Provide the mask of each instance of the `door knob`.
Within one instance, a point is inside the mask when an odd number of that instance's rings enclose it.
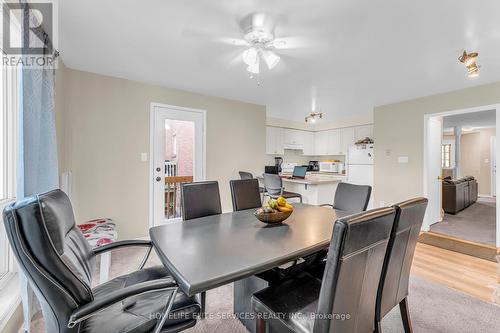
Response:
[[[156,181],[159,182],[161,181],[161,177],[156,177]]]
[[[160,172],[161,170],[160,166],[159,168],[158,166],[156,169],[157,172]]]

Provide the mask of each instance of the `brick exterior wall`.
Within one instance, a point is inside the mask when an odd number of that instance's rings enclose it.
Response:
[[[193,164],[194,142],[194,123],[189,121],[167,120],[166,123],[165,160],[168,161],[177,161],[177,176],[193,176]],[[174,136],[176,139],[177,154],[174,156]]]

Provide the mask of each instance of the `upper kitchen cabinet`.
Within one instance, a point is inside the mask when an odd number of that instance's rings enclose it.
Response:
[[[314,139],[315,155],[328,155],[328,148],[329,144],[328,139],[328,131],[320,131],[314,133]]]
[[[284,155],[284,129],[276,127],[266,127],[266,153],[273,155]]]
[[[284,139],[285,149],[287,145],[290,149],[300,148],[303,148],[304,142],[304,131],[292,129],[284,129]]]
[[[366,138],[367,137],[373,139],[373,125],[366,125],[364,126],[359,126],[355,128],[355,141],[361,140]]]
[[[352,128],[344,128],[340,129],[340,150],[339,155],[347,155],[350,146],[354,144],[356,142],[355,137],[355,128],[350,127]]]
[[[304,131],[303,134],[304,141],[303,150],[303,155],[309,156],[313,156],[316,155],[315,152],[315,133],[306,131]]]
[[[341,149],[342,151],[341,144],[341,130],[337,129],[333,129],[335,130],[331,130],[327,131],[328,135],[328,155],[341,155]]]

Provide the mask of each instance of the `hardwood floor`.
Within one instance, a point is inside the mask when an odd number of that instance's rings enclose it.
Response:
[[[500,290],[498,264],[487,260],[481,259],[452,251],[421,243],[417,243],[417,246],[412,268],[412,273],[470,295],[486,302],[500,304]]]

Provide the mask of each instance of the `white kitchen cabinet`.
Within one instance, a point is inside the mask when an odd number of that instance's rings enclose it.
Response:
[[[354,144],[356,140],[355,139],[355,128],[349,127],[351,128],[344,128],[340,129],[340,155],[347,155],[350,146]]]
[[[303,155],[310,156],[316,155],[315,154],[315,134],[314,132],[304,131],[303,134],[303,140],[304,138],[303,145]]]
[[[314,146],[315,154],[319,156],[324,155],[328,155],[328,131],[320,131],[314,133]]]
[[[341,153],[341,139],[340,132],[341,132],[338,128],[333,130],[326,131],[328,132],[328,155],[340,155]]]
[[[304,131],[292,129],[284,129],[284,141],[285,145],[300,146],[304,144]]]
[[[355,141],[361,140],[366,138],[367,137],[373,139],[373,125],[364,125],[366,126],[361,126],[355,127]]]
[[[276,127],[266,127],[266,153],[273,155],[284,155],[284,129]]]

